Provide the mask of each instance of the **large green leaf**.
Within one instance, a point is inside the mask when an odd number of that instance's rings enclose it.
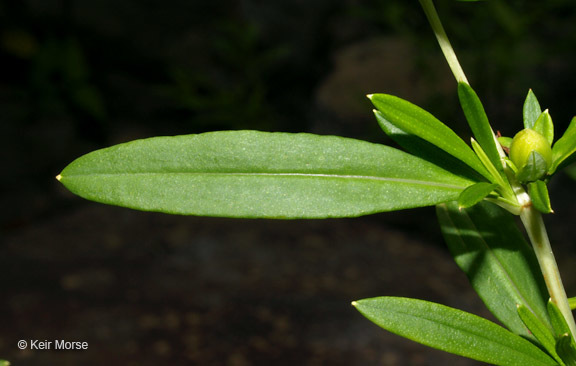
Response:
[[[482,202],[470,208],[460,210],[456,203],[441,204],[437,208],[437,213],[445,240],[456,262],[469,278],[472,285],[492,313],[507,327],[515,333],[533,338],[517,314],[517,305],[523,305],[542,323],[551,328],[546,309],[546,301],[548,297],[544,281],[539,271],[537,260],[530,246],[523,237],[510,213],[488,202]]]
[[[353,304],[361,313],[374,323],[391,332],[431,347],[491,364],[504,366],[549,365],[556,365],[555,361],[532,343],[492,322],[472,314],[442,305],[421,300],[404,298],[388,297],[381,297],[357,301]]]
[[[409,102],[395,96],[384,94],[375,94],[368,96],[376,108],[381,112],[385,119],[402,130],[408,133],[419,137],[429,142],[465,163],[485,177],[491,180],[491,177],[471,148],[451,129],[428,112],[421,108]]]
[[[502,165],[493,132],[483,106],[478,96],[468,83],[460,82],[458,84],[458,94],[461,105],[467,120],[478,142],[494,166],[500,171],[502,170]]]
[[[426,206],[456,199],[461,191],[474,182],[456,176],[425,161],[391,147],[340,137],[305,134],[271,133],[252,131],[229,131],[172,137],[160,137],[134,141],[89,153],[73,162],[63,170],[58,179],[71,191],[90,200],[142,210],[193,215],[259,218],[304,218],[349,217],[413,207]]]

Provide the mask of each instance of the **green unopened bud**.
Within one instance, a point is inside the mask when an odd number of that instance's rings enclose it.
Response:
[[[548,140],[541,134],[531,129],[525,129],[517,133],[510,146],[510,160],[518,167],[517,178],[522,182],[529,182],[538,180],[545,176],[552,163],[552,151]]]

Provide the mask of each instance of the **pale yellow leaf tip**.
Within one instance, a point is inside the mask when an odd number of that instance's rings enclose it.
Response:
[[[350,304],[355,307],[359,304],[355,301],[354,301]]]
[[[56,180],[60,181],[62,177],[60,174],[55,177],[56,179]]]
[[[374,95],[375,94],[367,94],[367,96],[366,94],[367,98],[371,100]]]

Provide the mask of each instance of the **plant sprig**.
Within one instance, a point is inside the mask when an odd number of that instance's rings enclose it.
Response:
[[[141,210],[190,215],[280,219],[350,217],[424,206],[436,206],[438,219],[450,252],[488,308],[507,329],[469,313],[421,300],[387,297],[360,300],[352,303],[362,314],[383,328],[432,347],[497,365],[576,365],[576,327],[571,310],[576,302],[566,295],[541,215],[553,212],[547,185],[550,178],[576,157],[576,117],[565,132],[554,144],[554,126],[548,109],[543,111],[534,93],[529,90],[522,111],[524,129],[512,138],[496,136],[479,97],[469,84],[431,0],[420,0],[457,83],[459,100],[474,137],[469,145],[447,125],[423,109],[407,101],[388,94],[370,94],[375,116],[382,130],[408,152],[391,147],[342,137],[250,131],[229,131],[139,140],[95,151],[73,161],[56,178],[69,189],[82,197],[99,202]],[[515,223],[514,215],[521,217],[532,246],[527,242]]]

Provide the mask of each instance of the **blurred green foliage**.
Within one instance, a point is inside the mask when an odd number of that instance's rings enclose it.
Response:
[[[199,68],[180,66],[172,67],[169,71],[172,81],[169,89],[184,110],[192,116],[195,129],[223,129],[227,128],[258,129],[271,129],[275,117],[273,107],[268,104],[269,93],[272,88],[269,84],[268,76],[274,69],[280,59],[288,54],[287,49],[281,47],[267,48],[262,46],[260,31],[253,23],[223,23],[217,33],[213,35],[204,57],[210,60]]]
[[[33,120],[55,113],[74,120],[80,137],[87,134],[106,135],[117,121],[130,121],[169,133],[199,132],[205,130],[247,128],[290,131],[307,130],[314,117],[315,92],[332,69],[335,54],[349,45],[384,36],[402,38],[420,50],[410,62],[420,65],[424,89],[434,90],[437,71],[422,62],[423,56],[440,54],[417,1],[389,0],[315,0],[302,3],[290,0],[262,3],[229,0],[219,4],[178,1],[160,6],[150,3],[129,2],[123,5],[124,13],[107,8],[114,2],[103,2],[100,15],[74,11],[87,5],[79,1],[66,0],[53,12],[44,12],[37,3],[3,1],[0,5],[0,56],[11,72],[0,81],[28,96],[26,109]],[[509,135],[520,117],[515,114],[528,88],[533,88],[555,115],[559,129],[567,127],[575,94],[576,73],[572,72],[576,54],[576,3],[571,0],[532,2],[518,0],[469,2],[438,0],[436,4],[441,15],[448,20],[446,27],[472,84],[484,101],[496,127]],[[176,58],[169,49],[186,48],[186,37],[201,39]],[[452,106],[432,100],[423,106],[437,105],[438,111]],[[181,7],[190,7],[189,18],[182,14]]]

